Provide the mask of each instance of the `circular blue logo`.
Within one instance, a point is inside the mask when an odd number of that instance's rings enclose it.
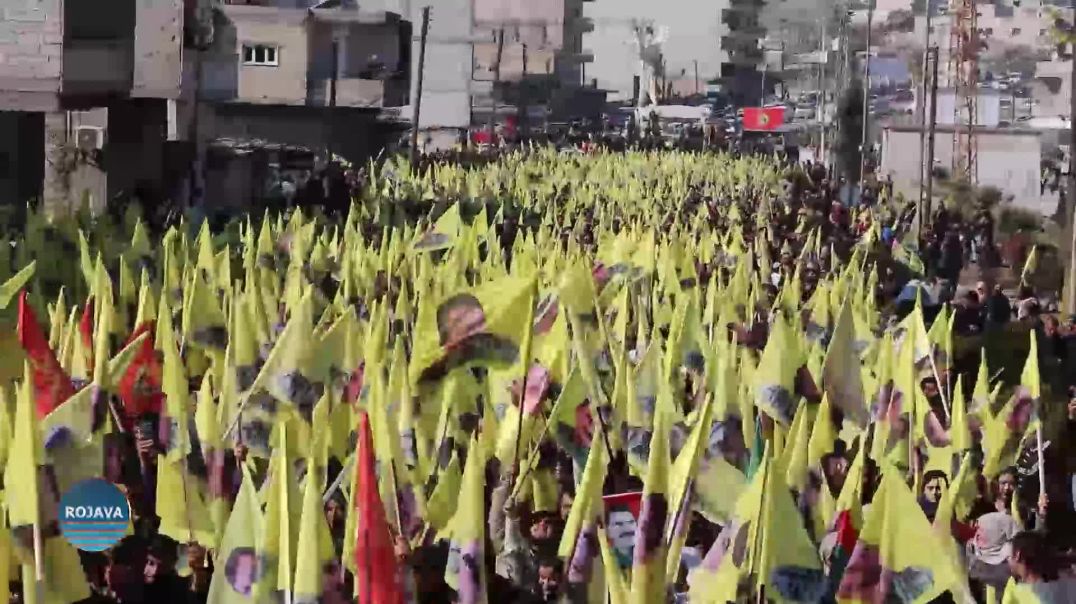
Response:
[[[76,484],[63,495],[60,502],[59,521],[62,534],[72,545],[81,550],[97,552],[106,550],[117,542],[126,534],[131,515],[128,501],[122,492],[113,484],[105,480],[96,478],[82,481]]]

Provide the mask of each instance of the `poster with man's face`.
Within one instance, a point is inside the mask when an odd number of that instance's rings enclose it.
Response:
[[[426,382],[442,378],[455,368],[475,363],[483,365],[490,364],[506,365],[515,361],[519,354],[518,345],[507,338],[488,331],[486,313],[479,299],[469,294],[458,294],[447,299],[438,306],[436,313],[436,321],[442,356],[422,371],[419,381]]]
[[[642,501],[642,492],[630,492],[603,496],[605,512],[606,534],[619,566],[624,569],[630,569],[632,565],[637,530]]]

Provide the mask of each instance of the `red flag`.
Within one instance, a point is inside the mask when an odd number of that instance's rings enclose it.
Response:
[[[784,117],[785,109],[782,105],[775,107],[745,107],[743,110],[743,130],[748,131],[774,131],[784,123]]]
[[[846,554],[850,554],[858,540],[858,531],[855,526],[850,512],[847,510],[843,510],[838,515],[834,523],[837,534],[837,545],[843,548]]]
[[[154,322],[147,322],[138,326],[128,339],[124,346],[128,345],[144,333],[148,333],[118,384],[118,393],[129,416],[136,417],[146,413],[160,413],[163,401],[162,384],[162,369],[154,347]]]
[[[33,371],[33,383],[38,418],[43,418],[76,393],[70,378],[62,368],[50,346],[47,338],[41,329],[32,308],[27,304],[26,291],[20,293],[17,331],[20,344],[25,351]]]
[[[387,520],[385,510],[378,491],[378,483],[375,468],[375,453],[367,414],[363,412],[359,417],[355,480],[352,487],[356,518],[355,552],[358,604],[402,604],[403,598],[398,579],[398,571],[393,539]]]
[[[642,491],[634,491],[622,493],[606,495],[601,496],[607,514],[610,510],[617,509],[623,509],[629,512],[638,520],[642,505]]]

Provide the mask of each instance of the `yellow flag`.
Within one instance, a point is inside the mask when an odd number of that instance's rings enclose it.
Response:
[[[295,602],[317,602],[322,594],[324,566],[333,560],[335,551],[321,500],[322,490],[324,486],[324,470],[312,458],[308,458],[299,531],[297,541],[295,574],[293,594]]]
[[[260,568],[263,574],[257,585],[257,601],[261,601],[272,593],[291,591],[301,513],[300,496],[291,462],[287,455],[288,445],[288,431],[285,423],[277,426],[277,442],[271,459],[263,524],[264,530],[261,542]]]
[[[498,368],[514,367],[524,357],[531,332],[535,289],[534,276],[519,277],[509,277],[483,285],[473,290],[460,292],[442,299],[434,311],[420,309],[419,320],[416,326],[410,372],[412,383],[438,381],[456,367],[480,365]]]
[[[796,403],[794,392],[794,382],[797,371],[800,367],[798,349],[785,319],[781,314],[777,314],[764,350],[755,373],[754,388],[756,405],[778,423],[786,426],[790,425],[795,415]]]
[[[669,506],[669,487],[670,461],[669,438],[669,414],[660,408],[656,413],[654,431],[651,439],[640,512],[633,553],[631,587],[627,602],[641,604],[652,602],[664,601],[666,588],[666,567],[668,550],[664,528],[672,511]]]
[[[903,483],[899,472],[891,470],[884,473],[881,486],[875,494],[856,545],[850,558],[837,594],[838,603],[875,602],[895,598],[905,602],[925,603],[954,587],[958,580],[951,560],[909,488]],[[908,535],[916,535],[914,540],[908,539]]]
[[[484,473],[485,461],[480,454],[477,437],[473,437],[458,493],[459,503],[449,527],[451,538],[445,580],[458,594],[460,604],[485,604],[488,596],[485,566],[485,532]]]
[[[208,604],[255,604],[255,587],[258,577],[258,564],[259,540],[262,529],[260,508],[252,479],[247,468],[242,466],[242,482],[234,505],[228,519],[216,561],[221,572],[214,572],[209,586]]]
[[[5,502],[9,522],[12,528],[25,527],[38,523],[41,512],[39,486],[39,468],[43,460],[42,446],[35,408],[31,370],[27,362],[24,371],[23,380],[19,387],[16,405],[13,438],[7,460],[4,483],[20,487],[5,489]]]

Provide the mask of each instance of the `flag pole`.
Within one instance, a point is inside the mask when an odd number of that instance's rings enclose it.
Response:
[[[518,416],[515,447],[513,460],[517,468],[519,463],[520,446],[523,439],[523,423],[526,412],[526,390],[529,373],[531,352],[533,338],[534,306],[536,302],[536,289],[537,283],[535,280],[531,286],[531,296],[526,317],[524,340],[521,347],[522,376],[518,406]],[[515,482],[517,469],[513,468],[513,479]]]
[[[938,385],[938,391],[943,403],[942,407],[945,414],[946,423],[949,424],[951,420],[950,403],[945,394],[945,389],[942,385],[939,372],[935,363],[933,346],[932,346],[928,356],[929,358],[931,367],[935,380]],[[948,381],[945,385],[948,386]]]
[[[180,469],[184,503],[184,511],[187,523],[188,543],[194,543],[193,526],[190,509],[189,498],[186,455],[180,459]],[[164,463],[168,463],[166,459]]]
[[[1041,420],[1036,424],[1036,443],[1038,462],[1039,490],[1040,500],[1046,494],[1045,485],[1045,472],[1043,450],[1043,442]]]
[[[226,441],[239,423],[243,410],[250,396],[250,390],[241,400],[238,407],[237,406],[235,417],[233,417],[228,427],[222,436],[222,441]]]
[[[327,503],[337,490],[340,488],[348,470],[350,469],[350,465],[355,463],[355,457],[351,457],[344,462],[343,466],[335,479],[329,486],[323,496],[323,504]]]
[[[34,557],[35,577],[35,589],[38,589],[44,583],[45,577],[45,573],[43,559],[43,541],[40,523],[40,519],[35,519],[32,525],[32,533]]]
[[[518,494],[519,486],[530,471],[531,467],[531,461],[538,452],[542,441],[547,433],[551,422],[546,418],[543,429],[534,445],[528,454],[526,466],[521,468],[520,473],[518,477],[512,493],[514,495]]]
[[[389,462],[393,487],[393,501],[396,519],[398,534],[404,536],[400,503],[399,502],[399,487],[395,465],[390,459]]]

